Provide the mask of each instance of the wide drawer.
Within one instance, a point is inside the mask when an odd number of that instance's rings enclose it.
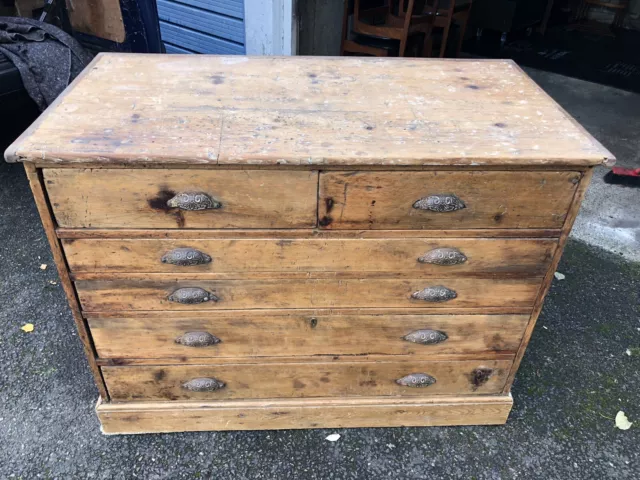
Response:
[[[377,307],[381,308],[464,307],[531,307],[539,290],[541,278],[501,279],[430,278],[426,279],[315,279],[215,280],[83,280],[75,282],[82,307],[85,311],[162,310],[202,310],[225,309],[282,308]]]
[[[235,239],[219,238],[210,239],[64,239],[63,246],[71,272],[113,272],[166,273],[193,272],[222,273],[247,272],[328,272],[336,271],[373,272],[396,272],[439,275],[445,274],[506,273],[543,276],[558,242],[553,239],[429,239],[425,238],[407,239],[400,238],[384,239],[285,239],[265,238]]]
[[[513,353],[518,349],[529,315],[407,315],[387,314],[365,315],[316,315],[225,312],[169,314],[161,313],[142,316],[88,317],[93,339],[99,358],[165,358],[246,357],[320,355],[420,355]]]
[[[196,400],[250,398],[274,398],[344,396],[423,396],[447,394],[496,394],[502,391],[512,362],[508,360],[437,361],[322,363],[276,363],[167,366],[130,366],[102,367],[102,372],[112,401],[181,400]],[[404,380],[402,385],[397,382],[412,374],[416,376]]]
[[[311,227],[316,225],[317,185],[317,172],[304,171],[222,170],[217,171],[189,169],[43,169],[45,184],[57,223],[60,227],[109,228],[287,228]]]
[[[319,223],[321,227],[329,229],[463,229],[486,228],[561,228],[581,175],[579,172],[559,171],[408,171],[404,172],[324,172],[320,174],[320,188]]]

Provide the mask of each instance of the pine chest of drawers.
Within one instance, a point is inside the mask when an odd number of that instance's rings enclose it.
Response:
[[[505,422],[512,405],[510,388],[595,164],[612,163],[614,158],[510,61],[331,58],[266,58],[108,54],[99,56],[45,114],[6,153],[8,161],[23,161],[100,394],[97,410],[105,434],[200,430],[494,424]]]

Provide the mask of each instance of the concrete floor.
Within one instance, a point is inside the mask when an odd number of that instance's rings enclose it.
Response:
[[[596,138],[617,157],[617,165],[629,168],[640,168],[640,95],[638,94],[555,74],[532,69],[525,69],[529,75]],[[629,260],[640,261],[640,187],[634,188],[605,184],[602,179],[609,169],[598,166],[572,233],[573,237],[622,255]]]
[[[589,194],[589,204],[580,217],[577,237],[625,253],[623,257],[573,239],[569,244],[559,269],[567,279],[554,282],[513,389],[515,405],[507,425],[496,427],[468,427],[188,433],[183,434],[103,437],[92,410],[97,396],[62,290],[59,285],[49,250],[21,165],[0,164],[0,438],[0,478],[42,479],[262,479],[514,479],[640,479],[640,375],[640,264],[630,262],[633,244],[623,235],[592,235],[593,224],[634,233],[637,246],[637,208],[638,190],[594,185]],[[638,124],[638,96],[532,71],[532,75],[626,164],[638,164]],[[634,425],[628,432],[615,429],[613,418],[618,410],[624,410]],[[34,333],[23,333],[19,327],[28,322],[35,324]],[[343,436],[336,444],[323,440],[331,432]],[[611,198],[628,200],[617,205]],[[40,271],[41,262],[50,266]]]

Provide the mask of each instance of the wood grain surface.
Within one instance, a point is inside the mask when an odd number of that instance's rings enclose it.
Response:
[[[425,361],[412,360],[404,362],[346,363],[230,364],[212,365],[140,366],[101,367],[112,401],[144,401],[215,400],[249,398],[275,398],[379,396],[424,396],[454,394],[497,394],[502,390],[511,362],[503,360],[445,361]],[[183,388],[183,384],[195,378],[213,378],[224,383],[226,387],[210,392],[196,392]],[[408,387],[397,384],[396,380],[413,373],[425,373],[436,379],[435,383],[426,387]],[[477,374],[475,369],[487,369],[487,376]]]
[[[530,171],[512,172],[467,172],[463,171],[417,172],[397,172],[327,172],[320,175],[319,211],[320,225],[328,229],[439,229],[504,228],[561,228],[581,177],[581,172]],[[465,203],[465,208],[449,212],[437,212],[413,208],[414,203],[422,198],[439,194],[454,194]]]
[[[339,355],[396,355],[429,356],[447,354],[478,354],[513,353],[518,349],[529,315],[398,315],[388,314],[366,315],[280,315],[216,312],[204,317],[176,317],[162,313],[162,317],[141,318],[137,317],[108,318],[90,317],[88,321],[98,354],[102,358],[155,358],[190,357],[194,362],[199,357],[232,358],[245,357]],[[220,343],[203,347],[186,346],[174,340],[188,332],[208,332],[219,339]],[[405,335],[424,329],[434,330],[446,334],[447,338],[440,343],[425,345],[404,340]]]
[[[70,169],[44,169],[43,173],[47,190],[58,225],[64,227],[107,228],[280,228],[311,227],[316,225],[317,195],[317,173],[306,171],[236,171],[180,170],[170,172],[160,169],[138,170]],[[166,201],[183,192],[201,192],[209,195],[222,204],[220,209],[186,211],[169,207]]]
[[[64,239],[62,243],[71,271],[75,273],[88,272],[182,273],[189,272],[216,273],[241,273],[247,276],[257,272],[333,272],[346,271],[367,273],[396,272],[416,275],[433,275],[516,274],[536,276],[543,276],[557,244],[554,239],[433,239],[427,238],[405,239],[400,238],[380,239],[279,239],[210,238],[177,240],[163,239]],[[191,248],[209,255],[213,261],[201,265],[181,266],[161,262],[162,256],[178,248]],[[418,259],[427,253],[440,248],[455,248],[467,258],[466,262],[455,265],[439,265],[419,262]]]
[[[134,434],[190,431],[331,428],[428,426],[463,425],[489,425],[505,423],[514,402],[510,395],[464,396],[438,396],[431,397],[392,398],[388,397],[379,398],[309,399],[280,399],[200,402],[154,402],[98,403],[96,409],[104,434]]]
[[[29,134],[15,142],[5,154],[9,161],[37,161],[43,164],[83,162],[138,164],[182,163],[220,165],[228,164],[405,165],[593,165],[613,161],[613,156],[573,120],[510,60],[470,60],[289,57],[271,57],[150,55],[128,54],[101,54],[85,76],[38,123]]]
[[[61,286],[66,296],[79,337],[93,377],[101,398],[108,400],[109,396],[99,367],[96,362],[96,354],[87,324],[81,313],[81,309],[74,285],[70,278],[68,269],[60,242],[55,233],[55,228],[50,207],[45,192],[39,170],[30,163],[24,163],[25,171],[44,229],[52,254],[59,277]]]
[[[442,308],[471,307],[532,307],[540,286],[540,278],[506,279],[463,279],[453,278],[403,279],[349,279],[345,280],[329,279],[307,280],[270,279],[252,280],[182,280],[178,281],[122,280],[84,280],[74,282],[84,311],[168,310],[202,310],[256,308],[322,308],[345,307],[419,308],[424,307]],[[169,301],[168,297],[178,288],[197,287],[214,294],[219,300],[196,304],[182,304]],[[442,302],[429,302],[410,298],[413,293],[427,287],[442,285],[457,292],[457,298]]]

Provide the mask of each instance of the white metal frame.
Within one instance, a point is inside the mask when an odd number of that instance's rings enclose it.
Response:
[[[295,15],[294,5],[297,0],[244,0],[245,16],[245,46],[247,55],[295,55],[297,50],[297,19]]]

